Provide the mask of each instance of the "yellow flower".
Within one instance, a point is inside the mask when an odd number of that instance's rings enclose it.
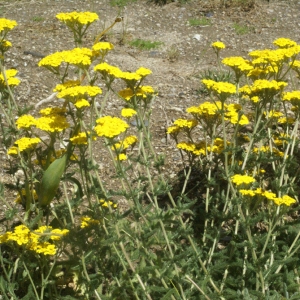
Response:
[[[178,149],[181,149],[188,152],[192,152],[196,149],[196,145],[192,143],[184,142],[180,142],[182,143],[178,143],[177,146]]]
[[[239,190],[240,194],[242,194],[244,196],[249,196],[254,197],[256,195],[255,191],[251,190],[250,190],[243,189]]]
[[[81,223],[80,227],[83,228],[85,228],[89,226],[96,225],[100,223],[100,221],[96,220],[86,216],[82,216],[84,217],[81,217]]]
[[[13,146],[9,148],[7,152],[8,155],[18,155],[18,147],[14,146]]]
[[[114,78],[122,78],[119,76],[121,76],[123,72],[117,67],[113,66],[110,65],[105,62],[99,64],[94,67],[94,70],[99,72],[106,78],[107,75],[109,75],[111,79]]]
[[[50,116],[38,118],[36,121],[36,126],[37,128],[47,132],[60,132],[70,127],[70,125],[67,121],[65,117],[60,115],[50,115]]]
[[[214,49],[218,50],[225,49],[225,47],[226,47],[224,43],[217,41],[211,44],[211,45]]]
[[[16,21],[3,18],[0,18],[0,32],[4,32],[4,36],[5,34],[5,33],[12,29],[16,26],[17,26],[17,22]]]
[[[243,175],[237,174],[231,177],[232,182],[238,186],[244,184],[249,184],[255,182],[255,179],[252,177],[247,175]]]
[[[136,136],[132,135],[128,136],[122,141],[114,144],[111,148],[112,150],[119,149],[122,151],[123,151],[130,147],[130,146],[133,147],[136,143],[138,140]]]
[[[114,49],[113,43],[112,45],[110,42],[97,42],[99,43],[94,44],[92,48],[93,50],[97,51],[110,50]]]
[[[71,80],[67,81],[62,84],[60,84],[56,85],[56,86],[53,91],[55,92],[59,92],[67,88],[74,87],[74,86],[78,86],[80,85],[80,81],[78,80]]]
[[[167,128],[167,133],[174,136],[178,135],[178,133],[179,133],[181,129],[180,127],[175,125],[176,126],[171,126]]]
[[[287,48],[292,47],[297,45],[298,44],[294,41],[287,38],[279,38],[275,40],[274,39],[273,44],[281,48]]]
[[[119,93],[119,97],[120,96],[126,100],[129,101],[134,95],[133,91],[129,88],[126,88],[126,89],[119,91],[118,95]]]
[[[12,47],[11,41],[10,43],[8,40],[3,40],[1,41],[0,42],[0,51],[3,53],[7,51],[8,49]]]
[[[123,108],[121,112],[122,117],[126,118],[130,118],[138,113],[133,109],[129,108]]]
[[[285,195],[281,198],[276,198],[272,201],[277,205],[281,205],[283,204],[287,206],[291,206],[293,204],[297,202],[296,200],[287,195]]]
[[[33,138],[24,137],[14,142],[17,146],[19,151],[21,152],[33,149],[37,144],[41,142],[42,141],[38,138]]]
[[[91,96],[89,97],[94,97],[100,94],[102,94],[102,90],[99,87],[95,86],[76,86],[68,88],[67,88],[61,91],[57,96],[59,98],[64,98],[69,100],[77,98],[82,98],[86,95]]]
[[[71,27],[75,25],[88,25],[99,19],[98,15],[96,13],[88,12],[79,12],[73,11],[75,12],[65,13],[60,13],[56,15],[57,19],[58,19],[66,24],[66,25]]]
[[[79,145],[86,145],[88,144],[87,133],[90,134],[90,132],[79,132],[79,133],[71,138],[70,137],[70,141],[74,144]],[[93,140],[96,140],[95,136],[94,138],[93,136]]]
[[[28,129],[32,126],[35,126],[36,121],[34,117],[30,115],[22,115],[17,119],[16,124],[18,129]]]
[[[126,122],[116,117],[106,116],[100,118],[96,120],[97,126],[95,126],[95,130],[98,136],[102,136],[108,138],[113,138],[126,131],[126,129],[130,127],[129,126]]]
[[[39,113],[43,116],[60,115],[64,115],[67,111],[67,109],[65,108],[56,107],[52,107],[50,108],[46,108],[39,111]]]
[[[174,121],[174,125],[184,129],[191,129],[198,125],[198,124],[197,120],[191,119],[186,120],[184,119],[178,119]]]
[[[223,98],[236,93],[236,86],[233,84],[226,82],[218,82],[208,79],[203,79],[202,82],[207,88],[209,90],[213,91],[223,99]]]
[[[115,158],[115,160],[124,161],[122,160],[127,160],[127,155],[125,153],[121,153],[118,155],[119,156]]]
[[[243,57],[226,57],[228,58],[224,58],[222,61],[223,64],[228,66],[234,69],[235,70],[239,70],[242,72],[247,71],[247,72],[253,69],[253,67],[249,61],[244,59]]]
[[[142,77],[146,77],[148,75],[152,73],[152,71],[146,68],[142,67],[140,67],[135,73]]]
[[[75,104],[74,104],[78,109],[86,107],[89,107],[90,105],[90,104],[87,100],[83,99],[79,99],[81,100],[77,100]]]
[[[11,86],[15,86],[19,85],[20,81],[18,78],[14,77],[18,72],[18,71],[14,69],[10,69],[5,71],[5,75],[7,80],[8,85]],[[6,82],[4,77],[3,74],[0,74],[0,87],[6,87]]]
[[[102,207],[109,207],[109,206],[113,208],[117,208],[117,204],[116,204],[113,202],[109,200],[110,201],[103,200],[105,199],[100,199],[99,201]]]

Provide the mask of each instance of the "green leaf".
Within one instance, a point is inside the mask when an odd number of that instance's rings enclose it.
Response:
[[[39,204],[43,207],[44,207],[50,204],[54,197],[58,188],[61,178],[65,170],[67,161],[67,155],[65,155],[60,158],[57,159],[53,162],[50,165],[47,169],[44,174],[40,185],[39,194]]]

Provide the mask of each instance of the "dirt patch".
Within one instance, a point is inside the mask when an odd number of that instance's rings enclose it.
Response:
[[[116,47],[107,57],[107,62],[126,70],[133,71],[142,66],[151,69],[153,73],[145,82],[159,91],[153,106],[153,116],[151,126],[156,152],[166,154],[165,172],[172,178],[182,167],[179,154],[171,141],[167,139],[165,132],[174,119],[186,116],[185,110],[188,106],[199,104],[205,100],[205,96],[198,93],[200,85],[198,74],[204,70],[217,68],[216,58],[210,46],[212,42],[219,40],[226,44],[226,48],[222,53],[222,57],[237,55],[247,56],[248,51],[272,47],[272,40],[281,37],[291,38],[300,44],[299,36],[300,2],[248,2],[244,6],[232,1],[225,2],[225,6],[211,2],[193,1],[183,4],[173,2],[161,7],[142,1],[136,2],[122,8],[112,7],[109,1],[49,1],[0,1],[1,17],[17,20],[18,25],[8,36],[14,47],[7,53],[6,67],[18,69],[22,83],[16,91],[17,101],[23,106],[34,105],[52,94],[52,90],[57,82],[50,72],[36,65],[42,56],[55,52],[73,48],[73,38],[68,28],[60,23],[55,17],[58,12],[85,11],[93,11],[99,14],[100,20],[92,25],[86,37],[86,46],[91,46],[96,35],[113,22],[117,16],[123,16],[123,22],[119,23],[104,37]],[[130,46],[129,42],[135,39],[141,39],[162,43],[157,49],[143,51]],[[119,115],[123,104],[117,99],[111,96],[104,114]],[[104,155],[97,155],[100,165],[100,172],[107,173],[108,165]],[[8,166],[8,160],[5,149],[1,149],[1,166]],[[5,173],[5,168],[1,168],[1,181],[9,182],[13,179]],[[190,19],[204,20],[201,25],[191,26]]]

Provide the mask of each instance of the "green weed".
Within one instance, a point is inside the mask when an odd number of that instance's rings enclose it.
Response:
[[[234,31],[235,29],[236,34],[241,35],[242,35],[246,34],[250,32],[251,28],[246,25],[235,23],[233,25]]]
[[[34,16],[32,19],[32,21],[37,22],[41,22],[45,20],[45,18],[40,16]]]
[[[194,19],[189,19],[189,22],[190,26],[206,26],[211,25],[211,20],[207,18],[203,17],[199,19],[192,18]]]
[[[160,42],[154,42],[146,40],[140,39],[135,39],[129,43],[130,45],[137,48],[141,50],[149,50],[158,48],[158,47],[164,43]]]

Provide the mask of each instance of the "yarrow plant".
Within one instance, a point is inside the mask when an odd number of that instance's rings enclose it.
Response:
[[[165,155],[157,152],[153,144],[151,129],[151,113],[155,106],[156,90],[147,83],[152,72],[144,66],[129,72],[108,63],[106,57],[115,47],[109,42],[99,42],[99,34],[90,47],[82,47],[83,39],[90,25],[98,20],[98,14],[90,12],[58,13],[57,18],[69,28],[74,36],[75,48],[54,53],[40,60],[38,66],[51,72],[58,81],[53,91],[61,104],[46,106],[37,112],[19,106],[14,97],[14,91],[20,83],[16,70],[5,69],[5,53],[12,46],[5,36],[18,24],[13,20],[0,19],[1,72],[0,77],[2,146],[9,159],[11,173],[15,174],[16,181],[6,188],[0,183],[0,198],[6,208],[5,217],[1,219],[0,248],[0,294],[6,299],[241,299],[273,299],[281,298],[299,299],[299,259],[297,253],[300,247],[298,214],[299,170],[298,146],[299,90],[291,90],[287,75],[300,74],[297,57],[300,47],[293,41],[282,38],[274,41],[275,49],[251,51],[247,60],[241,57],[225,58],[222,63],[236,74],[234,83],[205,79],[201,81],[211,98],[186,109],[189,116],[177,119],[165,132],[176,142],[176,149],[182,157],[182,170],[173,186],[163,172]],[[113,98],[124,107],[112,116],[105,104]],[[216,41],[212,46],[220,65],[219,55],[226,45]],[[69,78],[69,68],[75,69],[78,78]],[[101,160],[105,157],[109,161],[104,168]],[[14,192],[14,202],[9,199]]]

